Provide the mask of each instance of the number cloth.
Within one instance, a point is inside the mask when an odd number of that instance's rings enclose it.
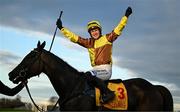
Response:
[[[115,95],[116,95],[114,99],[111,101],[105,104],[102,104],[101,101],[100,96],[100,92],[98,88],[96,88],[96,105],[99,106],[103,106],[109,109],[116,110],[127,110],[128,106],[128,102],[127,91],[123,83],[113,83],[109,82],[108,84],[108,88],[113,91],[115,91]]]

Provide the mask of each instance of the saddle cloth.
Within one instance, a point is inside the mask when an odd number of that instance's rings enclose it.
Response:
[[[128,102],[127,91],[123,83],[121,82],[118,83],[108,82],[108,87],[112,92],[113,90],[115,94],[115,98],[111,101],[107,102],[109,103],[103,104],[101,103],[100,90],[97,88],[95,88],[96,100],[96,106],[102,106],[109,109],[114,110],[127,110],[128,106]]]

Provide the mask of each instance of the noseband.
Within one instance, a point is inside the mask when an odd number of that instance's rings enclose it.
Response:
[[[40,60],[42,52],[40,52],[35,49],[32,51],[30,52],[34,52],[37,53],[35,58],[27,65],[23,66],[21,66],[21,70],[20,70],[18,75],[17,78],[21,78],[25,80],[28,74],[28,72],[31,67],[31,65],[33,65],[38,59],[39,61],[40,62]],[[39,68],[40,64],[39,62],[39,66],[38,66]],[[26,67],[25,68],[25,66],[26,66]]]

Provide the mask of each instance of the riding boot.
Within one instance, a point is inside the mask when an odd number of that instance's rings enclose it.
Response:
[[[86,72],[85,74],[88,81],[88,83],[89,83],[98,88],[99,88],[102,94],[102,102],[105,103],[106,103],[113,99],[115,96],[114,92],[112,91],[108,88],[107,87],[103,80],[102,80],[95,76],[91,76],[93,75],[89,72]]]

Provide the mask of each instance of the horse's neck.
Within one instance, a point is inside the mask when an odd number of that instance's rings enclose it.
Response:
[[[47,75],[53,86],[57,93],[61,96],[65,96],[70,93],[71,93],[73,89],[79,81],[78,80],[79,76],[78,74],[79,72],[75,70],[75,69],[70,66],[65,62],[56,56],[50,53],[44,53],[43,56],[44,68],[43,72]]]

